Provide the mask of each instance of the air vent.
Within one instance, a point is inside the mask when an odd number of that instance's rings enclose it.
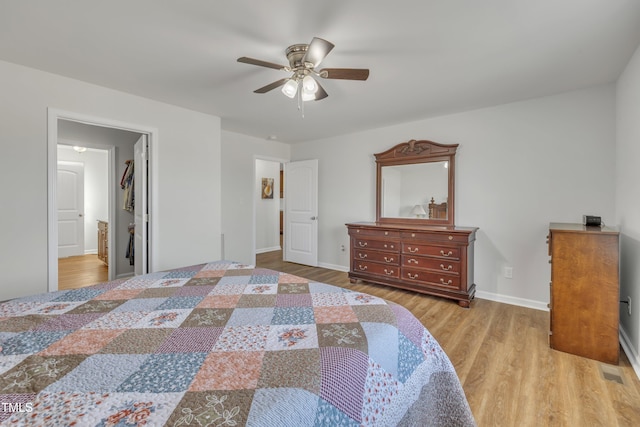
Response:
[[[624,385],[626,385],[622,374],[619,368],[615,366],[600,364],[600,370],[604,379],[610,381],[618,383]]]

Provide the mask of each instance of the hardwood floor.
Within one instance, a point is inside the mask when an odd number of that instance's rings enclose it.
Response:
[[[405,306],[421,321],[439,342],[452,361],[460,379],[478,426],[640,426],[640,382],[622,349],[619,365],[615,366],[549,349],[548,342],[549,314],[545,312],[476,298],[469,309],[460,308],[455,302],[401,290],[360,282],[350,285],[347,273],[283,262],[281,251],[258,254],[256,265],[378,296]],[[614,379],[619,376],[621,383],[605,378],[605,374]]]
[[[107,281],[108,279],[108,266],[99,260],[95,254],[77,256],[58,259],[58,290],[75,289]]]

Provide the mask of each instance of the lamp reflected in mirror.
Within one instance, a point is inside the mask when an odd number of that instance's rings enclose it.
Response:
[[[415,215],[416,218],[424,218],[422,217],[426,216],[426,212],[422,205],[418,205],[415,205],[411,211],[411,215]]]

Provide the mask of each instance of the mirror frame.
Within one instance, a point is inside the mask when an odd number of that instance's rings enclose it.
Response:
[[[425,225],[454,226],[455,184],[455,156],[458,144],[442,144],[427,140],[412,140],[399,144],[386,151],[375,154],[377,166],[376,181],[376,221],[381,223]],[[435,162],[448,161],[448,186],[447,219],[412,218],[390,217],[381,217],[382,209],[382,166],[404,165]]]

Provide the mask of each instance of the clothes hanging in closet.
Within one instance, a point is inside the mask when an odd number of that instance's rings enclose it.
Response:
[[[124,191],[123,196],[123,209],[130,212],[134,212],[135,201],[134,198],[134,160],[128,160],[124,163],[127,165],[123,175],[120,183],[121,187]]]
[[[135,235],[135,224],[129,224],[128,228],[129,232],[129,239],[125,255],[129,260],[130,265],[135,265],[134,257]]]

